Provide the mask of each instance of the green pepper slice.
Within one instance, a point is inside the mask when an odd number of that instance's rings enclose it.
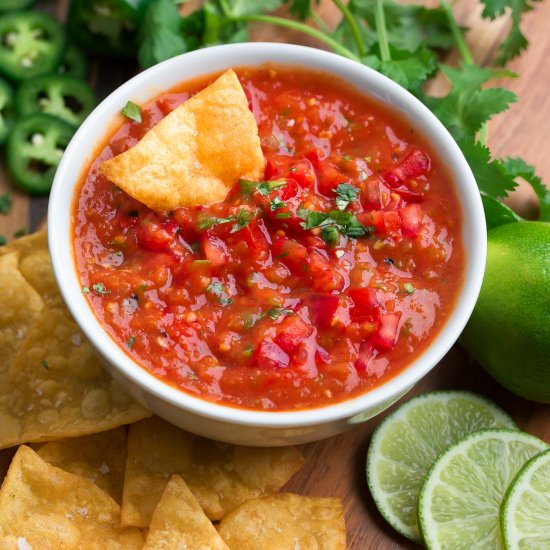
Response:
[[[13,92],[11,87],[4,79],[0,78],[0,145],[6,141],[12,123],[13,115]]]
[[[44,75],[23,82],[18,91],[15,98],[17,113],[21,116],[39,112],[55,116],[74,126],[80,125],[96,105],[95,91],[84,81],[68,75]]]
[[[35,2],[35,0],[0,0],[0,12],[18,11],[30,8]]]
[[[128,58],[135,58],[137,49],[137,31],[144,12],[151,0],[72,0],[67,21],[67,28],[72,39],[87,52],[102,56]]]
[[[55,72],[61,60],[64,46],[64,32],[57,20],[47,14],[31,11],[26,12],[18,12],[0,17],[0,72],[10,79],[16,82],[51,72]]]
[[[88,72],[88,61],[85,55],[79,48],[72,44],[71,44],[66,48],[64,56],[57,70],[58,74],[70,75],[82,79],[86,79]]]
[[[13,127],[7,142],[7,163],[10,175],[16,185],[20,188],[32,194],[47,194],[50,190],[57,167],[65,150],[75,131],[74,127],[55,117],[41,113],[35,113],[19,119]]]

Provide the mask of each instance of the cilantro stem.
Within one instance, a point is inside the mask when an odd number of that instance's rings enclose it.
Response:
[[[367,53],[357,20],[344,3],[340,0],[333,0],[334,5],[335,4],[342,14],[352,33],[360,57],[364,57]]]
[[[379,41],[379,47],[381,60],[384,62],[391,61],[391,56],[388,39],[383,2],[383,0],[376,0],[375,13],[374,11],[376,29]]]
[[[440,5],[447,18],[450,29],[458,49],[464,62],[469,65],[474,64],[474,59],[464,38],[464,36],[455,18],[451,7],[446,0],[440,0]]]
[[[311,10],[311,17],[316,26],[323,32],[328,34],[332,33],[331,29],[328,26],[324,20],[318,13],[313,10]]]
[[[304,23],[276,16],[257,14],[252,14],[233,17],[234,21],[251,21],[275,25],[304,33],[314,38],[327,45],[336,53],[352,60],[360,62],[360,58],[353,52],[344,46],[327,34]]]

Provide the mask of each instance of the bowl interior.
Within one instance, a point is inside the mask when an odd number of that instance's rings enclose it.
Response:
[[[485,263],[486,247],[485,219],[478,189],[470,169],[454,140],[432,113],[418,100],[398,85],[375,71],[340,56],[316,49],[283,44],[259,43],[246,43],[213,47],[189,53],[169,60],[141,73],[116,90],[99,105],[78,130],[66,151],[56,175],[50,198],[48,236],[54,270],[63,296],[76,321],[96,349],[125,376],[131,379],[142,388],[169,403],[209,418],[221,418],[241,425],[287,427],[312,425],[331,420],[354,416],[362,411],[380,406],[393,396],[401,395],[427,373],[443,356],[457,339],[471,313],[480,290]],[[239,409],[206,401],[182,392],[155,378],[123,352],[100,325],[82,293],[73,255],[71,211],[75,189],[97,146],[105,137],[117,116],[128,100],[141,104],[187,79],[237,66],[255,66],[270,62],[299,66],[331,73],[353,85],[363,93],[389,106],[407,119],[431,144],[447,167],[454,181],[464,217],[463,232],[465,263],[464,283],[454,310],[429,347],[403,371],[384,384],[360,396],[338,403],[313,409],[285,412],[271,412]]]

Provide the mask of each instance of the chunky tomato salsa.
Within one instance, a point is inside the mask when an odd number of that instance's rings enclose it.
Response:
[[[314,407],[347,399],[372,389],[402,371],[432,341],[452,311],[461,287],[464,259],[461,238],[462,215],[452,181],[427,142],[405,120],[331,76],[306,70],[267,66],[237,71],[257,122],[266,164],[263,181],[237,181],[224,202],[161,213],[150,210],[107,180],[98,170],[99,163],[128,149],[168,113],[214,79],[189,82],[141,107],[142,122],[127,121],[108,141],[85,175],[74,210],[75,252],[84,292],[103,326],[127,353],[155,376],[192,395],[240,407],[269,410],[284,410]]]

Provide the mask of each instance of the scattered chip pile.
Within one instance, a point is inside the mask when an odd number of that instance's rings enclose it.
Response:
[[[308,497],[277,492],[302,467],[304,459],[296,447],[266,448],[241,447],[215,442],[187,433],[153,416],[130,397],[106,374],[64,306],[53,276],[44,233],[21,239],[0,250],[0,410],[0,476],[4,481],[0,490],[0,549],[5,550],[125,550],[142,549],[153,550],[253,550],[338,550],[347,548],[341,499]]]

